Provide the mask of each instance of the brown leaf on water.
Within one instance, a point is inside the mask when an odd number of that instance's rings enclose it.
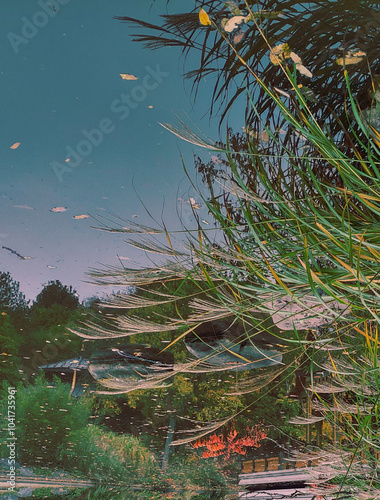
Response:
[[[240,34],[235,35],[234,39],[233,40],[234,43],[236,44],[241,42],[243,38],[245,33],[243,32],[238,33]]]
[[[21,143],[19,142],[17,142],[13,144],[10,148],[10,149],[14,149],[13,150],[18,148],[19,147]]]
[[[261,138],[262,142],[267,143],[269,140],[269,135],[267,131],[265,129],[261,134]]]
[[[135,76],[131,74],[120,74],[120,76],[121,76],[123,80],[138,80],[138,77]]]

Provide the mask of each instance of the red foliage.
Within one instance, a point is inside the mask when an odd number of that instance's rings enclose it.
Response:
[[[224,434],[214,434],[205,439],[206,440],[199,439],[193,443],[190,443],[193,448],[207,448],[202,455],[203,458],[209,458],[224,455],[228,458],[233,452],[241,455],[246,455],[247,448],[251,447],[255,447],[257,448],[261,446],[261,441],[267,437],[267,433],[258,425],[251,427],[247,427],[247,431],[245,435],[239,438],[233,423],[232,426],[225,439]]]

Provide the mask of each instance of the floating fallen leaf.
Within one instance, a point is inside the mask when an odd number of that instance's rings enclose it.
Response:
[[[288,98],[290,98],[290,95],[286,92],[276,87],[275,86],[275,90],[282,95],[283,95]]]
[[[153,108],[153,105],[149,105],[148,108],[151,109]]]
[[[138,80],[138,77],[135,76],[131,74],[120,74],[120,76],[121,76],[123,80]]]
[[[301,74],[306,76],[310,78],[312,78],[313,75],[312,74],[306,67],[301,64],[296,64],[296,68]]]
[[[293,52],[292,52],[288,55],[290,56],[285,56],[291,58],[295,64],[296,68],[301,74],[306,76],[310,78],[312,78],[313,75],[312,74],[303,64],[302,66],[302,61],[300,57],[296,54]]]
[[[236,35],[235,36],[233,40],[234,43],[237,44],[241,42],[244,37],[245,32],[242,32]]]
[[[89,218],[89,215],[85,214],[83,214],[79,215],[73,216],[73,219],[79,220],[80,219],[85,219]]]
[[[301,59],[298,55],[293,52],[291,52],[289,57],[297,64],[302,64],[302,60]]]
[[[206,11],[202,8],[200,8],[199,13],[199,20],[202,25],[207,26],[211,25],[212,24],[210,19]]]
[[[13,144],[10,148],[10,149],[14,149],[13,150],[18,148],[19,147],[21,143],[19,142],[17,142]]]
[[[15,208],[19,208],[31,210],[34,210],[34,208],[27,205],[14,205],[11,207]]]
[[[344,57],[336,59],[336,63],[339,65],[343,66],[345,65],[356,64],[360,62],[366,57],[366,53],[362,51],[358,50],[356,51],[348,51],[346,55]]]
[[[290,47],[287,43],[283,43],[276,46],[270,51],[270,59],[273,65],[279,65],[283,62],[285,58],[289,58],[291,53]]]
[[[267,143],[269,140],[269,135],[267,131],[266,130],[262,132],[261,137],[262,142]]]
[[[231,32],[235,30],[242,22],[246,22],[250,20],[252,18],[249,16],[235,16],[230,19],[227,22],[224,26],[224,30],[227,32]]]
[[[47,268],[51,269],[55,269],[58,267],[56,266],[47,265]]]
[[[64,162],[69,162],[70,160],[70,158],[68,158],[64,160],[66,161]]]
[[[189,200],[189,201],[191,205],[194,209],[200,209],[200,204],[196,202],[194,198],[190,197]]]
[[[67,207],[54,207],[49,210],[52,212],[58,213],[62,212],[65,212],[67,209]]]

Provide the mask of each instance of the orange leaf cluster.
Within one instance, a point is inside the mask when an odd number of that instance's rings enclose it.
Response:
[[[238,433],[233,426],[227,435],[226,440],[223,434],[218,435],[214,434],[204,440],[199,439],[193,443],[190,443],[193,448],[207,448],[203,453],[202,458],[209,458],[224,455],[228,458],[233,453],[245,455],[248,447],[260,447],[261,441],[267,437],[267,433],[257,425],[253,427],[247,427],[247,433],[242,437],[237,437]]]

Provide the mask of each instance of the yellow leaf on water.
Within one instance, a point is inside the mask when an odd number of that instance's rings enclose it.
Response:
[[[353,57],[347,58],[347,57],[345,58],[340,58],[336,59],[336,63],[339,65],[343,66],[346,65],[356,64],[362,61],[363,58],[361,57]]]
[[[19,147],[21,143],[19,142],[17,142],[13,144],[10,148],[10,149],[14,149],[13,150],[18,148]]]
[[[366,57],[366,53],[362,51],[358,50],[356,51],[348,51],[346,55],[344,57],[336,59],[336,63],[339,65],[343,66],[345,65],[356,64],[360,62]]]
[[[73,219],[79,220],[80,219],[85,219],[89,218],[89,215],[85,214],[83,214],[79,215],[73,216]]]
[[[199,20],[202,25],[207,26],[211,25],[212,24],[210,19],[206,11],[202,8],[200,8],[199,13]]]
[[[283,43],[276,46],[271,49],[270,54],[270,59],[273,65],[280,65],[285,58],[289,58],[291,54],[291,51],[289,46],[287,43]]]
[[[197,209],[197,210],[201,208],[201,205],[200,204],[196,202],[194,198],[190,197],[189,199],[190,205],[193,207],[191,208]]]
[[[120,74],[120,76],[121,76],[123,80],[138,80],[138,77],[135,76],[131,74]]]

